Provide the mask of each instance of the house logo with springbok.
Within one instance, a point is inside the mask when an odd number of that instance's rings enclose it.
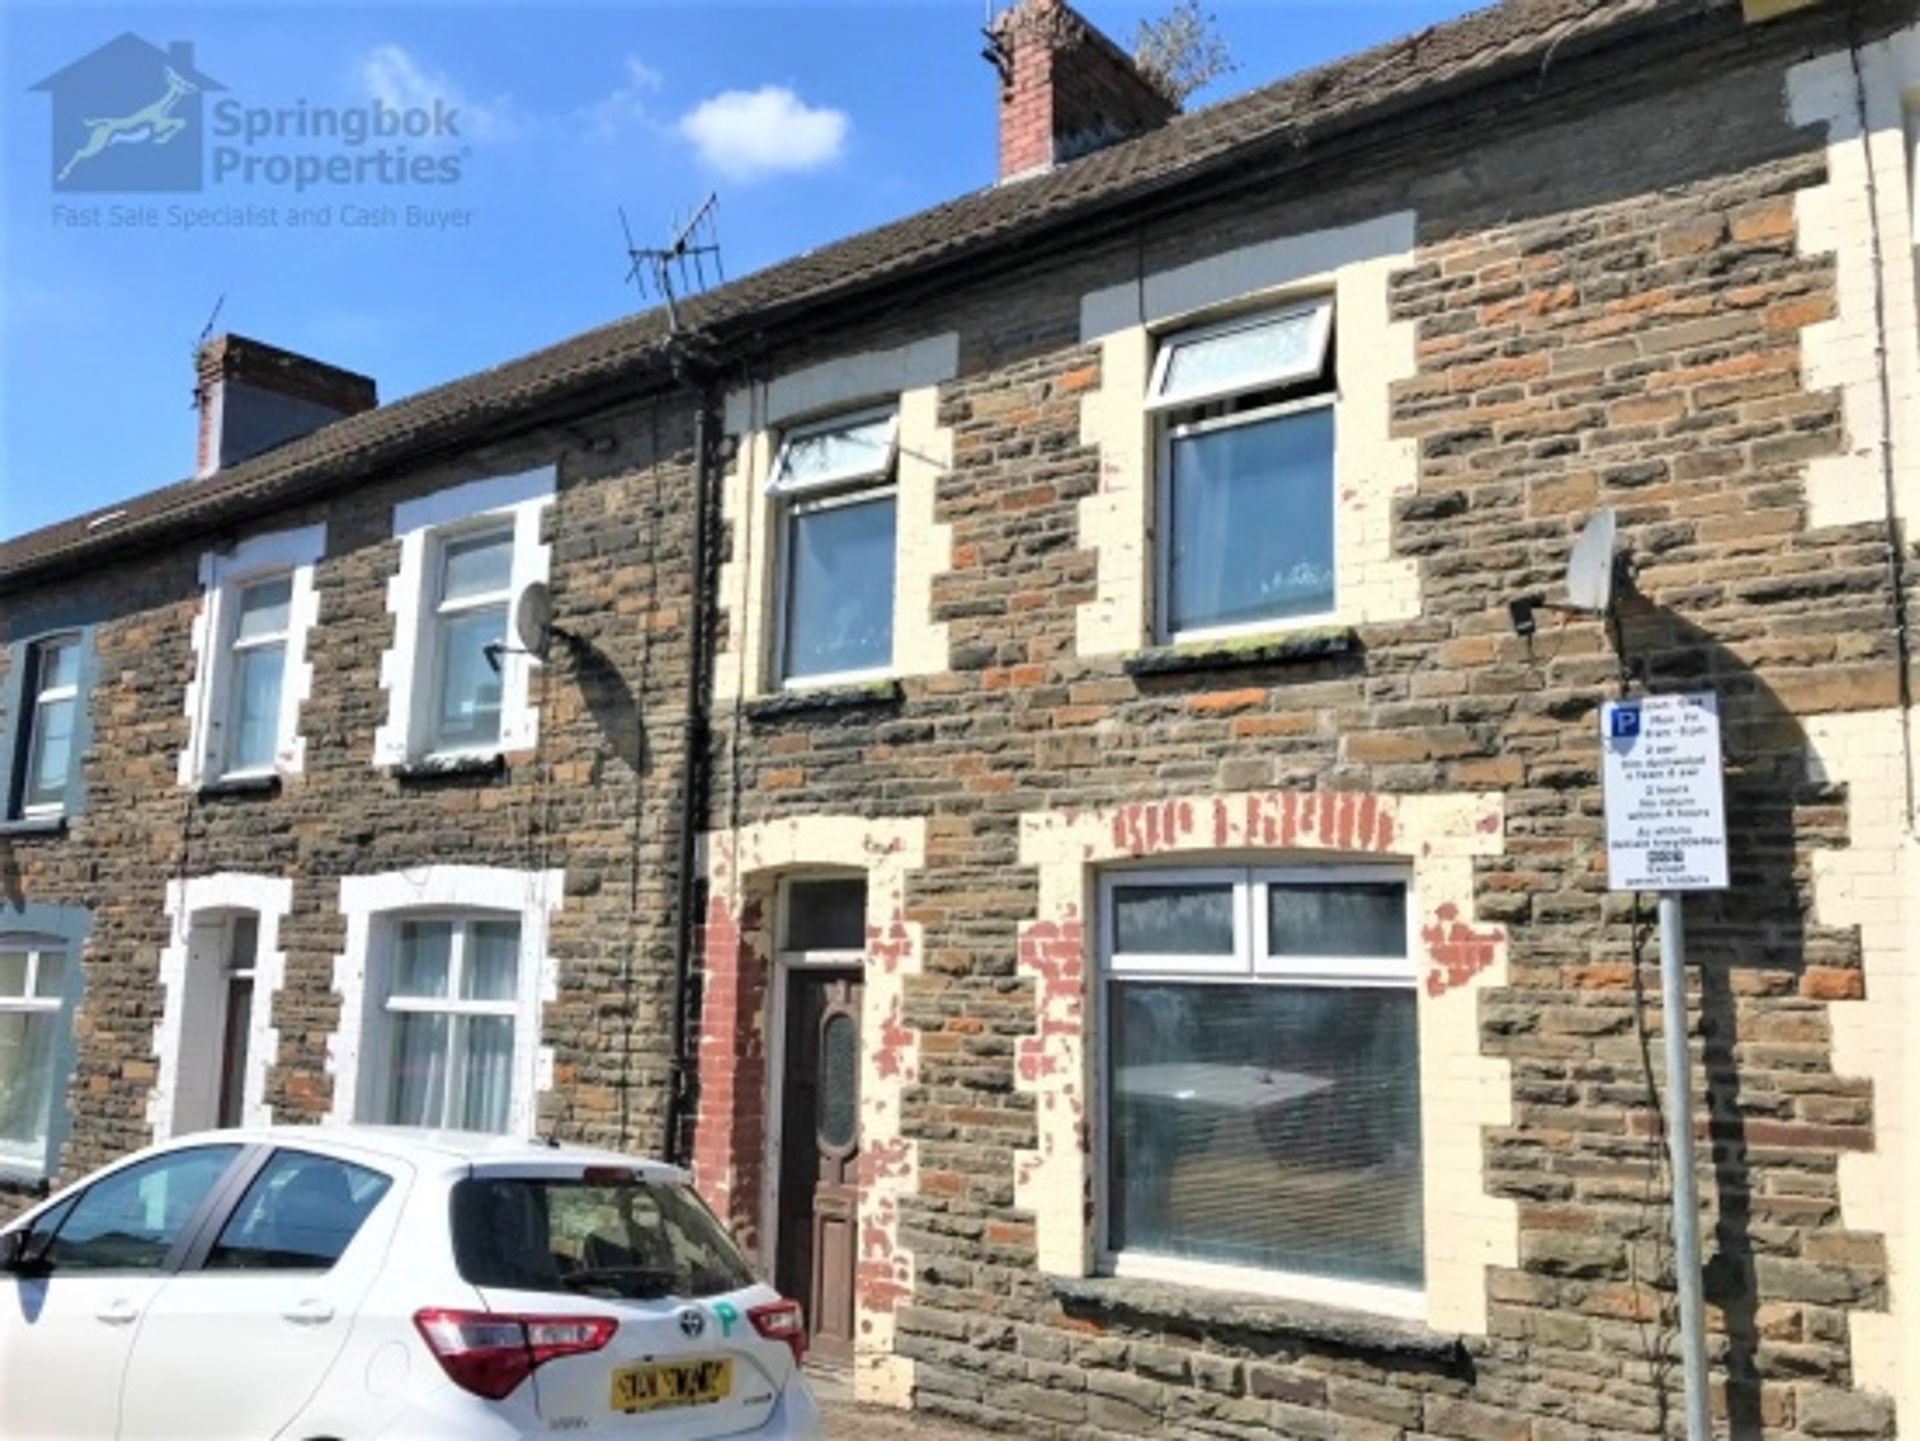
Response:
[[[192,192],[203,187],[204,148],[203,97],[226,87],[195,68],[192,43],[175,41],[162,48],[127,32],[32,86],[52,98],[50,177],[54,191],[67,193]]]

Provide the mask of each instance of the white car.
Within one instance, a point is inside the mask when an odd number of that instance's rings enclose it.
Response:
[[[9,1441],[112,1438],[343,1441],[552,1436],[667,1441],[728,1437],[789,1441],[819,1436],[819,1414],[800,1370],[804,1331],[799,1307],[753,1279],[735,1246],[678,1169],[617,1154],[486,1136],[365,1127],[274,1127],[201,1133],[142,1151],[58,1194],[0,1231],[0,1436]]]

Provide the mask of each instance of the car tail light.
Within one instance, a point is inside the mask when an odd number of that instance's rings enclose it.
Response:
[[[469,1392],[490,1400],[501,1400],[513,1392],[537,1367],[558,1357],[594,1352],[608,1345],[619,1323],[607,1317],[530,1315],[430,1308],[415,1313],[415,1326],[451,1380]]]
[[[802,1309],[796,1301],[784,1300],[748,1309],[748,1318],[758,1334],[768,1340],[785,1342],[791,1349],[796,1365],[804,1360],[805,1348],[805,1330]]]

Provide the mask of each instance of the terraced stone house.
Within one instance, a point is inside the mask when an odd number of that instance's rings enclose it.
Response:
[[[989,188],[706,293],[668,318],[644,313],[442,388],[377,406],[370,380],[236,336],[202,351],[198,475],[1,546],[0,1157],[7,1206],[153,1138],[237,1120],[364,1120],[543,1132],[678,1156],[773,1278],[807,1302],[815,1356],[851,1366],[859,1394],[1037,1434],[1582,1439],[1676,1434],[1680,1415],[1649,906],[1605,887],[1597,707],[1619,691],[1715,690],[1724,719],[1732,887],[1687,900],[1715,1411],[1733,1437],[1920,1435],[1920,891],[1912,638],[1920,461],[1915,152],[1920,22],[1911,0],[1518,0],[1186,115],[1064,4],[1027,0],[994,23],[1002,178]],[[1610,505],[1636,572],[1611,624],[1552,609],[1578,527]]]

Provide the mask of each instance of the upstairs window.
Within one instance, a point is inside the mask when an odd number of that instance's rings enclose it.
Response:
[[[1104,1256],[1118,1274],[1277,1292],[1410,1314],[1425,1275],[1417,1002],[1406,879],[1388,868],[1117,871],[1101,887],[1102,1004],[1105,1101]]]
[[[503,689],[501,651],[505,646],[512,593],[512,529],[493,529],[449,537],[441,545],[438,558],[433,643],[434,691],[432,749],[439,752],[494,750],[499,741]]]
[[[1315,301],[1168,335],[1160,343],[1146,401],[1159,430],[1157,633],[1162,641],[1246,632],[1330,614],[1335,610],[1333,317],[1331,301]]]
[[[225,771],[229,774],[262,773],[273,769],[280,744],[282,707],[293,581],[288,575],[248,583],[237,590],[232,640]]]
[[[781,441],[768,491],[781,509],[775,672],[781,684],[816,684],[883,673],[892,665],[897,509],[895,485],[897,413],[888,407],[790,429]]]
[[[68,793],[76,762],[75,735],[78,715],[81,648],[78,635],[46,637],[27,647],[29,673],[23,705],[27,713],[24,752],[20,765],[18,814],[28,818],[59,816],[67,810]]]

